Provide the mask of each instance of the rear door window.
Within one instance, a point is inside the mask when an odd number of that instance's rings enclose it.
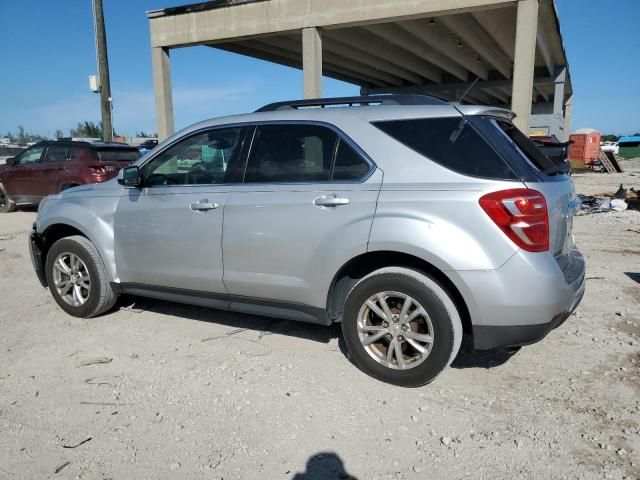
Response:
[[[69,146],[53,145],[47,148],[43,161],[45,163],[60,163],[66,161],[69,151]]]
[[[398,141],[422,155],[445,167],[460,173],[471,176],[495,179],[516,180],[516,175],[507,163],[496,151],[476,130],[466,119],[458,117],[397,120],[374,122],[375,126]]]
[[[297,182],[320,182],[329,180],[338,136],[334,131],[326,127],[317,125],[293,124],[259,125],[255,133],[252,150],[249,157],[245,175],[245,182],[272,182],[276,183]]]
[[[363,159],[361,155],[354,150],[344,139],[340,139],[337,149],[334,167],[332,177],[333,180],[343,180],[341,181],[357,180],[363,177],[370,168],[370,165]]]
[[[71,149],[70,160],[80,162],[86,163],[91,162],[94,160],[92,153],[90,149],[85,147],[74,147]]]

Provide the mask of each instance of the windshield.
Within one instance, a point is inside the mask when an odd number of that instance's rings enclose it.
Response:
[[[100,149],[96,150],[100,161],[103,162],[125,162],[132,163],[136,161],[140,156],[140,152],[136,149],[126,149],[119,148],[115,149]]]

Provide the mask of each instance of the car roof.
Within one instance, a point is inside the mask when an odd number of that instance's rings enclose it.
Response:
[[[128,150],[137,149],[136,147],[131,145],[127,144],[112,142],[95,142],[79,141],[67,140],[64,139],[60,140],[46,140],[38,142],[34,146],[38,145],[41,146],[62,145],[71,146],[82,146],[94,149],[123,149]]]

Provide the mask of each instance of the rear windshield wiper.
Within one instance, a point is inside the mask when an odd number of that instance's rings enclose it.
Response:
[[[570,170],[570,163],[567,161],[565,161],[560,164],[555,165],[543,171],[542,173],[546,175],[552,175],[560,173],[568,173]]]

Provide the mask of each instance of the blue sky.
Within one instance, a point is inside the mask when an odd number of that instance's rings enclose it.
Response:
[[[15,131],[19,124],[36,133],[52,136],[58,127],[66,131],[80,121],[99,120],[99,97],[88,90],[88,75],[95,73],[95,55],[90,0],[0,0],[0,133]],[[606,3],[594,0],[557,0],[575,94],[572,128],[593,127],[605,133],[632,133],[640,130],[640,0],[613,0]],[[300,71],[204,47],[172,50],[172,78],[177,129],[206,118],[252,110],[271,101],[301,97],[302,75]],[[155,131],[155,115],[152,86],[148,23],[145,10],[190,3],[186,0],[104,0],[114,109],[114,124],[117,131],[130,135],[140,130]],[[358,94],[358,87],[325,78],[324,91],[326,96]]]

